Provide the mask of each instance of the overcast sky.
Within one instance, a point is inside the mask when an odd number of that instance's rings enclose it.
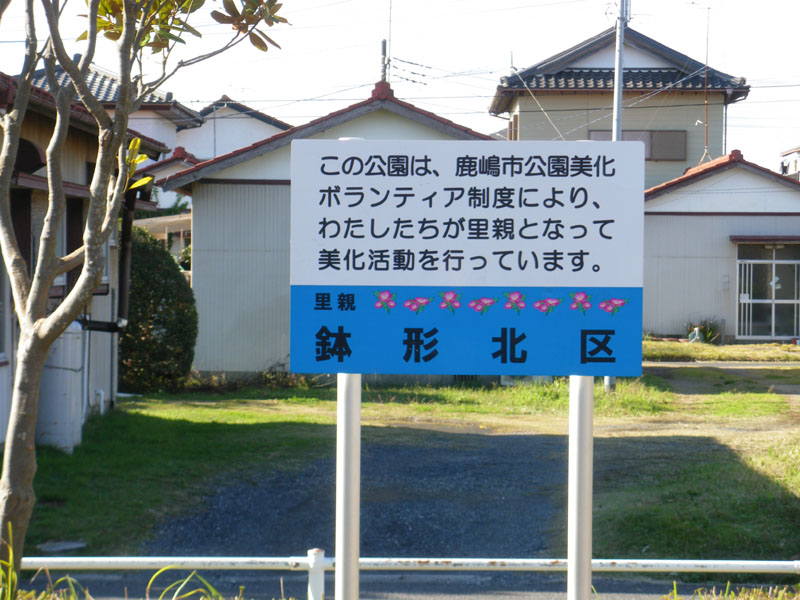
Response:
[[[293,25],[272,28],[268,33],[283,47],[264,54],[244,47],[181,73],[163,87],[180,101],[198,109],[224,94],[296,126],[365,98],[381,74],[381,40],[388,39],[392,61],[390,81],[399,98],[485,133],[505,129],[505,121],[488,115],[487,108],[501,76],[536,63],[613,26],[618,9],[615,3],[594,0],[285,0],[282,12]],[[745,77],[752,87],[749,98],[729,108],[728,149],[740,148],[747,159],[776,170],[782,151],[800,145],[800,72],[795,30],[800,19],[800,3],[795,0],[695,0],[631,0],[631,27],[703,63],[707,53],[710,66],[733,76]],[[0,70],[11,73],[18,72],[22,47],[22,0],[12,0],[12,8],[0,24]],[[209,48],[224,41],[229,32],[203,14],[197,22],[204,35],[200,46]],[[63,27],[73,39],[84,29],[80,19],[72,19]],[[82,0],[71,0],[66,12],[80,13],[86,10]],[[104,52],[98,52],[97,64],[114,71],[114,62],[104,62]],[[72,43],[71,51],[80,51],[80,43]]]

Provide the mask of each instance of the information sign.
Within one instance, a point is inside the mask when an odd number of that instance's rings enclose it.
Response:
[[[448,374],[635,375],[641,372],[643,233],[643,146],[637,142],[518,142],[302,140],[292,143],[291,270],[291,370],[297,372]]]

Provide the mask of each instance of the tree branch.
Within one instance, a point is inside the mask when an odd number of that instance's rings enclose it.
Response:
[[[79,267],[83,264],[85,249],[83,245],[68,254],[58,259],[54,268],[54,272],[56,277]]]
[[[94,56],[96,48],[97,38],[97,17],[99,6],[99,0],[91,0],[88,4],[89,11],[88,16],[89,27],[87,33],[87,49],[83,54],[78,66],[78,69],[82,79],[85,79]]]
[[[33,0],[26,0],[25,19],[26,38],[25,55],[21,72],[16,81],[16,88],[13,104],[0,121],[3,133],[0,154],[0,245],[9,279],[16,312],[21,324],[29,323],[25,316],[24,310],[30,290],[30,282],[27,263],[21,252],[15,235],[11,216],[10,193],[11,182],[21,133],[21,128],[28,106],[31,92],[33,76],[38,58],[34,17]]]
[[[67,53],[60,35],[58,17],[53,4],[50,0],[42,0],[41,3],[43,7],[50,34],[51,42],[59,63],[69,76],[73,83],[78,97],[97,122],[98,126],[108,128],[111,123],[111,117],[100,102],[94,97],[78,67]]]
[[[155,90],[176,74],[180,69],[197,64],[220,54],[241,43],[246,37],[246,35],[237,34],[224,45],[217,49],[208,53],[194,57],[185,61],[180,61],[170,72],[165,74],[159,78],[145,84],[145,90],[143,96]]]
[[[39,249],[30,292],[26,309],[31,317],[35,320],[45,316],[48,293],[56,275],[55,268],[57,261],[56,249],[66,201],[63,183],[64,178],[62,166],[64,147],[69,131],[70,111],[75,88],[69,80],[62,86],[58,85],[55,69],[55,58],[51,50],[45,57],[45,68],[50,88],[54,93],[56,104],[56,120],[46,152],[46,170],[48,182],[48,206],[40,236]]]

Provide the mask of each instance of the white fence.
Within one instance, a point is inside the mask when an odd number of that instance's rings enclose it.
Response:
[[[192,570],[271,570],[308,572],[308,600],[323,600],[325,591],[324,573],[335,569],[335,559],[326,557],[322,549],[311,549],[306,556],[284,557],[23,557],[22,565],[23,570],[36,570],[46,568],[52,571],[107,570],[156,570],[168,566]],[[592,572],[655,572],[744,573],[800,575],[800,561],[697,560],[625,559],[592,559]],[[413,558],[359,558],[359,569],[364,571],[490,571],[567,572],[567,559]]]

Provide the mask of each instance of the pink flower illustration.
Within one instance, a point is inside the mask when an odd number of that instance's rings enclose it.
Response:
[[[628,303],[629,300],[617,298],[613,298],[599,303],[598,307],[611,315],[612,315],[619,311],[621,307]]]
[[[395,298],[395,294],[387,290],[378,292],[374,292],[375,296],[379,299],[374,303],[375,308],[379,309],[383,308],[390,314],[390,309],[396,306]]]
[[[432,299],[424,297],[417,297],[415,298],[406,300],[403,304],[403,306],[414,312],[418,315],[424,308],[424,307],[430,303]]]
[[[496,303],[496,299],[488,298],[484,297],[482,298],[474,299],[468,303],[468,307],[472,309],[481,314],[484,314],[488,309],[491,306]]]
[[[524,301],[525,295],[518,291],[508,292],[504,293],[505,298],[506,296],[507,301],[504,306],[505,309],[513,309],[518,315],[520,312],[520,310],[525,308],[526,304]]]
[[[581,291],[582,292],[575,292],[569,294],[573,301],[570,306],[570,310],[580,310],[584,315],[587,309],[591,308],[591,295],[589,295],[585,292]]]
[[[554,310],[554,308],[560,304],[562,300],[561,299],[553,298],[549,297],[538,301],[533,304],[534,308],[547,315]]]
[[[442,309],[449,309],[455,315],[455,310],[461,307],[460,299],[461,295],[452,290],[445,292],[440,292],[439,295],[441,296],[442,300],[438,306]]]

